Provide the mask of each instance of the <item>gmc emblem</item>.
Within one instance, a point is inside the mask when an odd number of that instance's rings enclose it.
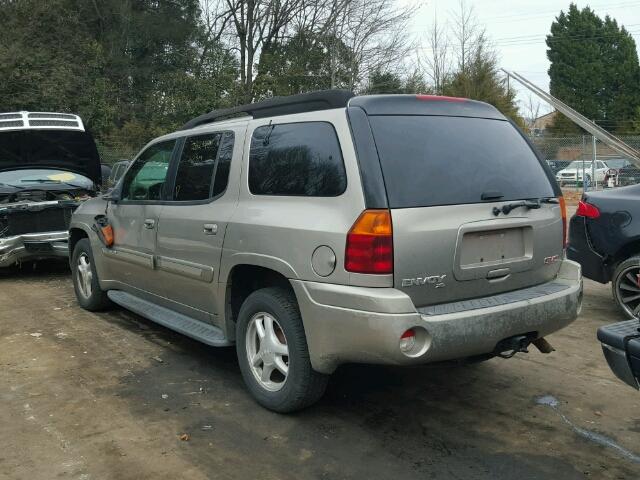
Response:
[[[560,258],[560,256],[558,255],[552,255],[554,256],[545,257],[544,260],[544,264],[546,265],[550,265],[556,263]]]

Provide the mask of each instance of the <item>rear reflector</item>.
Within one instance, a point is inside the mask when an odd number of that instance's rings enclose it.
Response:
[[[561,211],[562,220],[562,224],[563,230],[562,229],[563,239],[563,248],[566,248],[568,243],[567,234],[567,212],[565,198],[561,195],[558,199]]]
[[[402,334],[400,338],[400,342],[399,346],[401,351],[405,354],[411,352],[414,348],[416,344],[416,334],[413,329],[409,329]]]
[[[355,273],[370,274],[393,274],[393,236],[390,210],[365,210],[358,218],[348,233],[345,252],[345,270]]]
[[[456,97],[445,96],[433,95],[422,95],[420,94],[415,96],[418,100],[427,101],[434,101],[457,102],[466,102],[467,100],[466,98]]]
[[[600,213],[599,209],[595,206],[586,202],[581,200],[578,205],[576,213],[577,216],[580,216],[594,219],[599,217]]]

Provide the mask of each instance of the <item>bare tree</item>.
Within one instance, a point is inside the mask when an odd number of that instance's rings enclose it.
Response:
[[[243,90],[244,99],[248,102],[252,101],[253,95],[254,68],[261,49],[273,42],[285,28],[305,7],[305,0],[282,0],[278,1],[260,0],[223,0],[230,12],[231,22],[235,30],[237,47],[239,51],[240,63],[240,79]]]
[[[218,0],[200,0],[200,5],[205,32],[204,33],[203,45],[198,62],[198,70],[196,74],[200,74],[206,58],[213,46],[220,44],[224,36],[229,34],[229,24],[231,20],[231,10],[225,3]]]
[[[452,12],[452,16],[453,28],[452,33],[454,41],[454,49],[459,71],[466,73],[469,65],[477,54],[477,49],[483,47],[486,39],[485,29],[478,24],[473,6],[469,6],[465,0],[459,0],[457,11]]]
[[[527,100],[523,104],[521,111],[522,111],[526,127],[532,132],[534,128],[536,119],[540,116],[541,103],[536,99],[533,95],[529,94]]]
[[[446,29],[446,25],[444,26],[438,23],[437,16],[434,16],[434,20],[428,32],[428,36],[427,40],[428,44],[427,49],[428,54],[424,59],[427,74],[433,85],[434,92],[439,95],[443,95],[443,90],[446,79],[451,69],[450,60],[450,51],[449,38]]]
[[[404,59],[412,48],[407,33],[407,27],[417,7],[398,6],[394,0],[351,0],[342,4],[343,6],[333,25],[333,33],[352,51],[350,89],[356,89],[371,72],[385,70],[402,63]]]

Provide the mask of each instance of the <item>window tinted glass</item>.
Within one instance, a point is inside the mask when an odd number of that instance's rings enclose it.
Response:
[[[186,139],[178,166],[175,186],[174,199],[179,201],[204,200],[209,198],[216,165],[216,159],[220,143],[221,133],[191,137]]]
[[[484,192],[499,192],[502,196],[501,200],[513,200],[554,196],[554,191],[539,161],[527,143],[509,122],[477,118],[433,116],[371,116],[370,121],[381,161],[390,207],[398,208],[456,204],[479,203]]]
[[[227,187],[231,161],[233,152],[234,140],[234,134],[231,132],[224,132],[218,154],[218,162],[217,164],[212,193],[212,197],[216,197],[225,191]]]
[[[158,143],[151,146],[142,152],[128,171],[124,179],[122,191],[122,198],[128,200],[161,200],[164,185],[173,149],[175,145],[175,140]]]
[[[224,132],[190,137],[186,139],[178,166],[176,177],[175,189],[173,199],[180,201],[204,200],[218,196],[226,190],[233,147],[234,136],[232,132]]]
[[[249,172],[249,187],[252,194],[265,195],[320,196],[338,196],[346,190],[346,175],[337,136],[332,126],[324,122],[307,123],[272,125],[257,128],[253,134],[250,153]]]

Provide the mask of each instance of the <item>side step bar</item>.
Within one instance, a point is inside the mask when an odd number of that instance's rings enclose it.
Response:
[[[211,346],[220,347],[233,345],[226,338],[222,330],[214,326],[181,314],[157,305],[125,292],[117,290],[110,290],[107,294],[110,299],[115,303],[154,322]]]

